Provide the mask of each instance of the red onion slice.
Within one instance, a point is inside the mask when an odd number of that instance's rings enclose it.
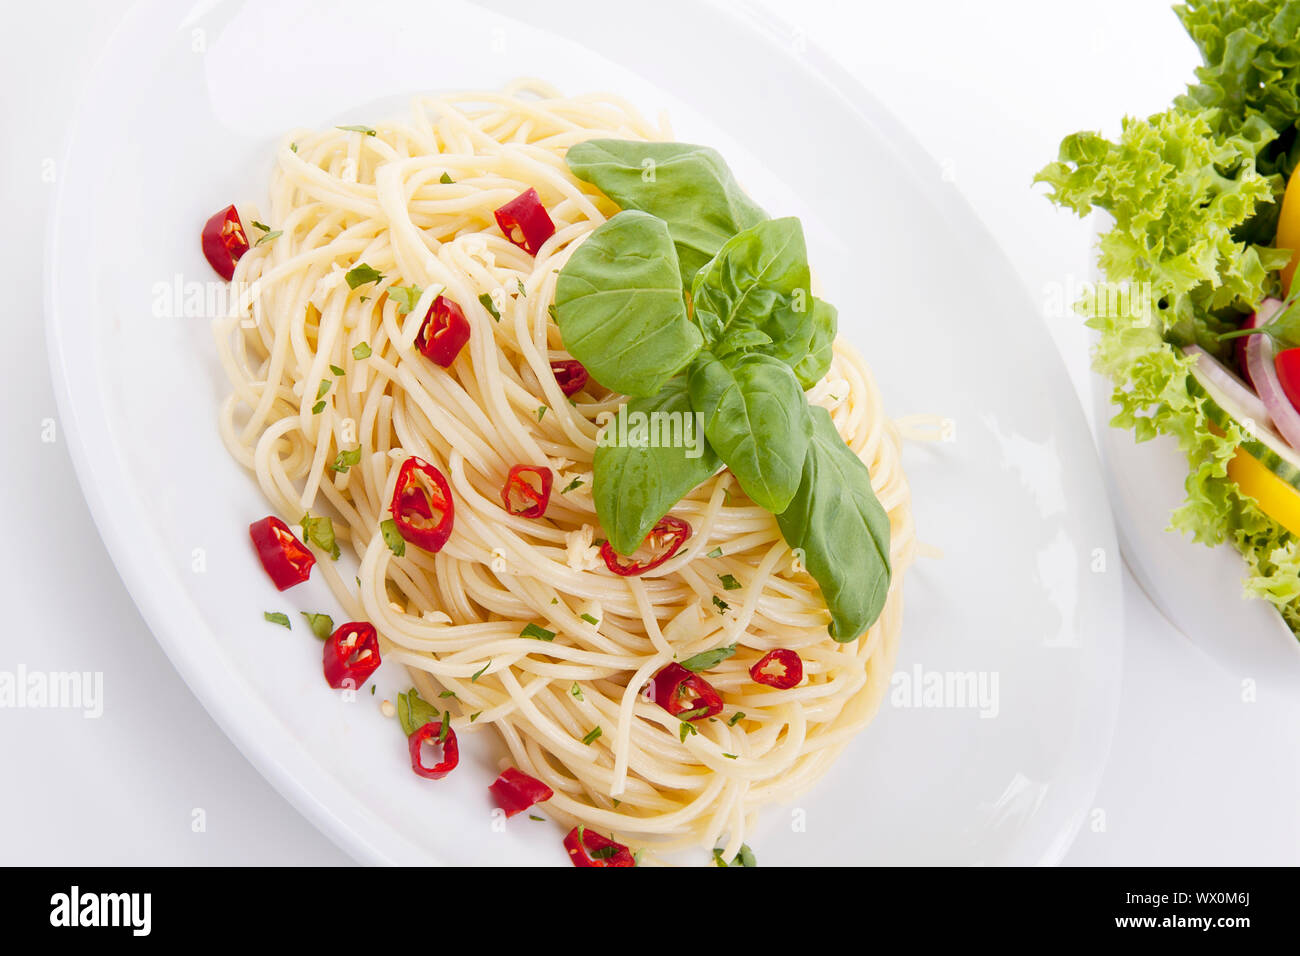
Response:
[[[1261,401],[1267,410],[1275,428],[1293,448],[1300,450],[1300,414],[1285,393],[1276,372],[1272,340],[1266,335],[1247,336],[1247,366]],[[1259,312],[1261,320],[1260,325],[1266,324],[1273,319],[1282,303],[1271,299],[1261,304]]]
[[[1196,359],[1195,370],[1202,376],[1221,391],[1246,415],[1255,422],[1271,426],[1271,417],[1263,402],[1248,386],[1231,371],[1198,346],[1192,345],[1184,348],[1184,353]],[[1246,339],[1265,337],[1253,336]]]

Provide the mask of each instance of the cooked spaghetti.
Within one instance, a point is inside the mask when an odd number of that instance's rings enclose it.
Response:
[[[285,520],[328,514],[338,543],[356,552],[358,574],[314,548],[326,579],[348,616],[376,627],[383,658],[407,666],[423,699],[448,704],[456,733],[496,730],[519,768],[554,789],[545,812],[569,825],[583,824],[645,849],[720,844],[727,859],[738,853],[760,807],[794,797],[815,782],[879,707],[893,666],[902,610],[902,578],[915,549],[908,488],[900,467],[898,439],[863,359],[838,339],[829,373],[807,393],[870,470],[870,484],[889,518],[892,576],[884,609],[865,635],[843,644],[829,638],[827,602],[784,540],[775,516],[751,502],[724,468],[670,510],[693,529],[682,550],[644,576],[616,576],[603,563],[592,486],[597,434],[625,399],[593,383],[568,399],[550,365],[568,357],[551,311],[559,271],[573,252],[618,207],[565,168],[568,147],[593,138],[668,140],[670,133],[612,97],[565,97],[534,81],[497,92],[417,99],[407,118],[377,126],[294,132],[276,152],[268,209],[242,208],[244,222],[267,223],[235,267],[241,308],[215,324],[220,356],[234,389],[220,412],[223,439]],[[414,455],[446,474],[454,503],[454,532],[436,554],[409,545],[399,558],[383,535],[399,467]],[[737,651],[706,674],[725,702],[724,713],[690,728],[641,693],[665,664],[733,643]],[[439,295],[458,303],[470,325],[469,341],[448,369],[428,361],[416,347],[422,321]],[[555,234],[533,257],[500,232],[493,211],[528,188],[536,188],[555,223]],[[521,463],[551,468],[555,487],[543,519],[522,518],[503,507],[501,491],[511,466]],[[803,659],[803,682],[785,691],[753,682],[749,668],[774,647],[793,649]],[[379,276],[354,285],[359,262]],[[529,623],[552,640],[523,636]]]

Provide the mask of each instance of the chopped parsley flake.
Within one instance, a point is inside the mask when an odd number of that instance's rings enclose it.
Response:
[[[725,589],[730,591],[742,588],[741,584],[731,573],[718,576]]]
[[[490,313],[494,320],[499,322],[501,317],[500,313],[495,304],[492,297],[489,293],[484,293],[479,295],[478,299],[485,309]]]
[[[381,521],[380,526],[381,534],[386,545],[394,556],[401,557],[405,555],[406,549],[406,541],[401,535],[394,520],[390,518]]]
[[[352,352],[354,359],[360,360],[364,360],[372,355],[372,351],[370,347],[365,341],[352,348]]]
[[[361,133],[368,136],[377,136],[377,131],[370,127],[362,125],[347,125],[335,127],[341,130]]]
[[[360,263],[345,274],[345,279],[350,289],[356,290],[359,286],[380,281],[385,276],[365,263]]]
[[[520,637],[532,638],[548,642],[553,641],[556,635],[556,632],[548,630],[530,622],[520,631]]]
[[[396,303],[397,314],[402,315],[409,313],[414,310],[423,292],[418,285],[413,284],[408,287],[393,287],[388,290],[389,297]]]
[[[301,612],[313,633],[318,639],[325,640],[330,637],[334,629],[333,621],[330,615],[321,613]]]
[[[286,628],[291,629],[291,625],[290,620],[287,615],[281,612],[264,612],[264,619],[269,622],[282,625]]]

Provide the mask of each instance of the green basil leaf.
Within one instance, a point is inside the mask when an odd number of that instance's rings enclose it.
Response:
[[[676,254],[665,224],[649,214],[625,210],[601,225],[579,246],[559,274],[556,291],[557,318],[564,346],[604,386],[632,396],[651,396],[687,364],[704,343],[699,329],[687,319]]]
[[[591,140],[573,145],[567,152],[566,162],[577,177],[593,184],[623,209],[641,210],[664,220],[676,248],[683,285],[689,287],[695,275],[733,235],[768,218],[765,212],[743,192],[723,158],[710,148],[685,143],[612,140]]]
[[[793,367],[807,352],[812,335],[812,296],[804,235],[798,219],[789,217],[761,222],[731,237],[695,278],[692,289],[695,323],[700,327],[715,354],[720,357],[739,347],[763,346],[762,337],[770,341],[765,350]],[[744,344],[725,347],[727,342]]]
[[[442,714],[434,707],[422,699],[415,688],[411,688],[408,692],[397,696],[397,710],[399,721],[403,731],[408,737],[426,724],[442,721]]]
[[[722,462],[708,444],[693,414],[684,376],[668,382],[654,398],[632,400],[620,409],[617,417],[607,425],[598,442],[593,465],[593,495],[596,511],[612,547],[622,555],[634,554],[654,525],[689,492],[715,474]],[[645,429],[638,429],[639,415],[645,415]]]
[[[803,564],[817,582],[832,617],[828,632],[836,641],[847,642],[856,639],[877,619],[884,605],[890,581],[890,525],[888,516],[873,492],[867,467],[845,444],[824,407],[809,408],[813,437],[803,466],[801,483],[788,509],[777,516],[786,543],[803,551]]]
[[[693,363],[687,380],[692,407],[704,416],[705,437],[753,501],[776,515],[786,510],[799,487],[812,427],[805,410],[807,406],[802,390],[791,369],[780,360],[761,353],[735,354],[721,360],[706,351]]]
[[[811,388],[828,373],[833,355],[833,346],[837,331],[837,308],[814,296],[812,312],[812,335],[806,353],[794,367],[795,375],[805,390]]]

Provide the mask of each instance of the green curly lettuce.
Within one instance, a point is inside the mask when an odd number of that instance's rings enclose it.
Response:
[[[1187,3],[1176,11],[1202,52],[1205,65],[1197,71],[1198,82],[1170,110],[1143,119],[1125,118],[1117,142],[1088,131],[1064,139],[1058,157],[1034,178],[1050,186],[1049,199],[1081,216],[1102,209],[1113,222],[1099,239],[1099,266],[1108,286],[1129,290],[1128,296],[1090,295],[1076,307],[1099,336],[1093,366],[1113,381],[1114,427],[1132,430],[1140,442],[1162,434],[1173,436],[1189,460],[1185,503],[1173,513],[1170,527],[1208,545],[1230,542],[1247,562],[1246,593],[1272,602],[1292,630],[1300,635],[1300,540],[1263,514],[1226,474],[1243,434],[1233,425],[1224,432],[1211,428],[1202,402],[1188,390],[1190,361],[1180,348],[1192,342],[1225,359],[1229,353],[1217,334],[1236,328],[1263,298],[1281,292],[1277,273],[1291,253],[1270,247],[1286,176],[1295,166],[1296,120],[1300,118],[1300,0],[1209,0]]]

